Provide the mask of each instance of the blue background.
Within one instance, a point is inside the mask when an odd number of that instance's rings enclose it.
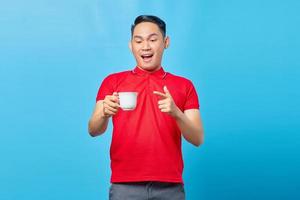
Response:
[[[202,116],[205,129],[205,144],[198,149],[185,142],[183,144],[185,167],[184,175],[187,200],[251,199],[300,199],[300,136],[299,132],[300,102],[299,86],[300,68],[299,54],[300,50],[300,14],[300,0],[253,0],[249,1],[231,0],[148,1],[126,0],[113,1],[95,0],[60,1],[56,0],[1,1],[0,12],[0,135],[0,200],[6,200],[103,199],[107,199],[110,178],[109,147],[111,139],[111,125],[105,135],[93,139],[87,133],[87,124],[95,103],[95,97],[102,79],[110,73],[130,69],[135,66],[135,61],[128,48],[128,42],[130,38],[130,26],[136,16],[142,14],[152,14],[160,16],[167,22],[167,32],[171,39],[171,46],[165,53],[163,64],[166,70],[191,79],[196,86],[200,99]]]

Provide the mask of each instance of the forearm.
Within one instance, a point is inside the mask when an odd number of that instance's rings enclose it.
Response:
[[[179,127],[184,138],[189,142],[196,146],[200,146],[203,142],[204,139],[203,128],[202,124],[196,121],[196,122],[193,121],[186,116],[182,111],[178,110],[178,111],[175,117],[176,122]]]
[[[104,116],[102,111],[103,109],[103,104],[100,100],[100,102],[97,102],[95,110],[90,120],[89,119],[88,130],[90,134],[90,135],[94,137],[100,135],[105,132],[105,131],[107,128],[109,120],[109,117]]]

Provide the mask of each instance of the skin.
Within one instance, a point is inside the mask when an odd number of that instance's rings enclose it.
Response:
[[[161,69],[161,63],[164,50],[169,46],[170,41],[169,37],[163,37],[163,35],[156,24],[149,22],[142,22],[135,27],[131,40],[129,43],[129,47],[133,54],[139,68],[146,71],[151,72]],[[158,95],[160,98],[157,105],[161,112],[167,113],[175,119],[177,124],[181,131],[183,136],[187,141],[196,146],[200,146],[203,142],[204,138],[204,132],[199,110],[197,109],[190,109],[183,112],[178,108],[166,86],[163,87],[164,93],[157,91],[153,91],[153,95]],[[97,102],[93,113],[89,121],[89,132],[91,136],[98,136],[105,132],[110,117],[116,114],[120,108],[118,94],[114,93],[111,95],[107,95],[104,100],[101,100]],[[148,58],[142,56],[152,56]]]
[[[161,63],[164,49],[168,48],[170,41],[168,36],[164,38],[159,28],[156,24],[148,22],[144,22],[137,25],[134,30],[131,41],[129,43],[129,47],[133,54],[135,58],[138,67],[143,70],[150,71],[155,71],[161,69]],[[149,55],[153,55],[150,62],[146,62],[142,57],[142,55]]]

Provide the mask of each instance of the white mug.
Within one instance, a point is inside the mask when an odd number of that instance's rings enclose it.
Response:
[[[120,107],[124,110],[134,110],[136,106],[137,100],[137,94],[139,93],[135,92],[118,92],[120,103]]]

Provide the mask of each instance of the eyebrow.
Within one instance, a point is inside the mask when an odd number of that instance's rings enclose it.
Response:
[[[147,37],[147,38],[151,38],[153,36],[158,36],[158,34],[157,33],[153,33],[148,36]],[[143,37],[138,35],[136,35],[132,38],[137,39],[143,39]]]

